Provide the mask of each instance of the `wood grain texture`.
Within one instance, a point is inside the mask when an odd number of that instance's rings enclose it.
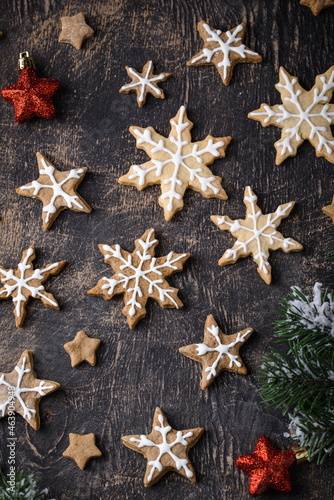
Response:
[[[16,81],[18,52],[30,49],[40,76],[60,79],[61,89],[54,100],[58,116],[52,121],[36,119],[19,126],[14,122],[12,105],[1,101],[0,174],[0,263],[8,268],[19,261],[22,250],[34,242],[37,250],[36,266],[60,259],[69,262],[63,272],[48,281],[48,290],[55,295],[61,307],[60,311],[47,310],[37,301],[30,302],[24,328],[16,329],[11,300],[0,304],[1,371],[10,371],[25,348],[33,351],[36,375],[58,381],[62,388],[41,402],[41,430],[35,431],[17,417],[17,468],[38,475],[56,499],[246,500],[248,480],[233,464],[236,456],[252,451],[258,437],[265,432],[282,449],[290,444],[283,436],[288,426],[280,411],[265,408],[257,391],[257,373],[273,339],[272,325],[278,305],[291,286],[311,287],[316,280],[333,287],[333,270],[325,255],[333,246],[334,224],[320,209],[333,199],[333,164],[317,158],[308,142],[299,148],[297,156],[276,167],[274,143],[281,134],[276,127],[265,129],[247,117],[248,112],[258,108],[262,102],[279,103],[279,93],[274,89],[280,64],[297,77],[305,88],[312,88],[315,76],[334,64],[334,9],[326,9],[317,18],[297,0],[160,0],[112,0],[47,0],[4,0],[0,6],[3,37],[0,41],[1,88]],[[132,164],[148,160],[144,152],[137,150],[128,126],[152,126],[165,135],[169,133],[169,120],[184,103],[193,126],[194,141],[207,136],[233,136],[225,158],[214,161],[212,172],[222,176],[229,200],[207,199],[189,189],[185,196],[185,208],[167,223],[158,204],[159,186],[152,186],[141,193],[116,181]],[[192,253],[184,271],[170,278],[171,285],[178,287],[185,306],[182,310],[165,310],[150,301],[146,318],[131,332],[121,311],[122,298],[106,301],[86,295],[99,278],[110,271],[98,249],[98,243],[118,244],[131,251],[134,239],[153,226],[159,239],[158,256],[171,250]],[[220,268],[217,261],[234,240],[211,223],[210,215],[224,213],[233,218],[244,217],[243,190],[250,183],[264,212],[275,210],[279,204],[295,199],[296,205],[290,217],[282,222],[281,231],[303,243],[304,251],[294,254],[272,253],[273,281],[269,287],[259,277],[251,258],[241,259],[236,265]],[[202,426],[206,432],[189,454],[199,481],[194,485],[175,474],[169,474],[148,490],[143,487],[145,459],[121,445],[121,435],[149,432],[156,406],[160,406],[176,430]],[[34,179],[37,173],[36,151],[41,151],[60,169],[88,166],[88,172],[78,191],[94,210],[90,215],[64,211],[46,234],[42,228],[41,203],[18,196],[14,189]],[[206,392],[200,389],[200,367],[177,351],[180,346],[201,341],[206,316],[211,313],[226,334],[250,326],[255,330],[241,354],[250,375],[222,374]],[[223,31],[245,20],[247,24],[245,43],[263,56],[263,63],[237,65],[230,85],[225,87],[214,67],[189,68],[186,63],[203,45],[195,26],[201,18]],[[138,109],[135,95],[119,95],[119,89],[127,80],[125,64],[140,69],[149,58],[154,61],[156,72],[170,72],[174,76],[164,83],[166,99],[160,102],[149,95],[145,107]],[[332,495],[332,461],[324,465],[304,464],[292,470],[293,494],[279,496],[280,500],[330,499]],[[94,433],[104,457],[91,461],[84,472],[62,456],[70,433]],[[80,330],[101,340],[95,368],[85,364],[73,370],[63,346]],[[58,42],[61,16],[74,14],[84,11],[87,23],[96,31],[93,38],[85,42],[82,51]],[[7,471],[7,419],[0,421],[1,467]],[[276,493],[267,493],[261,499],[279,498]]]

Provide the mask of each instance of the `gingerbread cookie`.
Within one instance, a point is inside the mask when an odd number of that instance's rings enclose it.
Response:
[[[269,285],[271,282],[271,267],[268,262],[269,250],[276,250],[280,249],[287,253],[299,251],[303,249],[302,245],[290,238],[285,238],[281,233],[276,230],[282,219],[287,217],[290,213],[295,203],[296,202],[292,202],[280,205],[274,213],[267,214],[263,214],[257,203],[257,197],[249,186],[245,188],[244,201],[247,209],[246,214],[246,219],[231,220],[228,216],[211,216],[211,220],[222,230],[228,230],[237,240],[232,248],[226,251],[223,256],[219,261],[219,265],[222,266],[235,263],[240,257],[245,257],[252,255],[254,260],[258,266],[258,271],[263,280]]]
[[[165,278],[174,273],[182,270],[184,262],[189,258],[190,253],[177,254],[172,251],[166,256],[155,258],[155,248],[159,241],[155,239],[154,229],[148,229],[141,238],[135,241],[135,250],[131,253],[124,250],[118,244],[111,247],[107,245],[98,245],[105,258],[105,262],[111,265],[115,273],[111,278],[103,277],[93,289],[89,290],[88,294],[95,296],[102,296],[106,301],[118,294],[124,294],[124,300],[125,306],[122,312],[126,316],[131,330],[138,321],[146,315],[145,305],[149,297],[153,299],[163,308],[179,308],[183,305],[177,294],[179,290],[170,286]]]
[[[257,53],[251,50],[242,43],[246,29],[246,23],[242,23],[227,32],[222,32],[213,28],[202,20],[197,25],[200,34],[204,42],[204,48],[191,59],[186,65],[191,66],[214,65],[217,69],[225,85],[229,84],[233,74],[234,66],[238,63],[252,62],[257,63],[262,61],[262,57]]]
[[[201,363],[203,367],[202,374],[202,379],[200,385],[203,390],[207,389],[221,371],[228,371],[240,374],[247,374],[247,370],[243,363],[239,353],[240,348],[253,332],[253,328],[248,328],[231,335],[226,335],[221,331],[212,315],[209,315],[206,320],[204,331],[204,340],[202,344],[195,344],[186,346],[179,349],[182,354],[192,359]]]
[[[91,365],[91,366],[95,366],[96,362],[96,351],[100,344],[100,340],[88,337],[83,331],[79,331],[76,335],[73,341],[68,342],[64,344],[64,348],[69,355],[71,359],[71,366],[75,367],[85,361]]]
[[[190,133],[193,123],[187,118],[186,109],[182,106],[175,117],[171,121],[171,131],[168,138],[163,137],[152,128],[130,127],[130,131],[137,141],[137,147],[146,151],[152,160],[140,165],[133,165],[127,174],[121,177],[118,181],[122,184],[135,186],[140,191],[153,184],[160,184],[162,193],[159,199],[159,203],[164,209],[165,220],[170,220],[176,212],[183,208],[183,197],[187,187],[199,192],[206,198],[215,198],[227,199],[227,195],[221,185],[221,177],[215,176],[207,166],[217,158],[224,157],[226,148],[232,137],[225,137],[215,138],[209,135],[202,141],[192,142]]]
[[[33,357],[31,351],[27,350],[23,352],[13,371],[9,373],[0,373],[0,418],[7,416],[11,417],[16,413],[21,415],[28,423],[32,427],[36,430],[40,428],[39,402],[42,397],[51,393],[58,389],[60,386],[57,382],[37,379],[36,375],[33,368]]]
[[[195,471],[188,457],[188,452],[191,447],[195,445],[204,431],[203,427],[187,430],[177,431],[172,429],[161,409],[157,406],[154,416],[152,430],[149,435],[135,435],[122,437],[123,444],[129,448],[144,455],[148,462],[144,479],[144,484],[146,488],[156,483],[167,471],[175,471],[192,482],[196,483]]]
[[[333,199],[331,204],[323,207],[322,210],[323,212],[331,218],[334,223],[334,197],[333,195]]]
[[[165,81],[172,75],[168,73],[162,73],[158,75],[153,75],[153,63],[150,59],[144,66],[142,72],[140,73],[133,68],[126,66],[127,75],[131,78],[131,82],[121,87],[119,91],[121,93],[128,94],[131,92],[136,92],[138,106],[141,107],[145,104],[147,95],[149,93],[155,97],[161,99],[165,98],[163,90],[159,88],[158,83]]]
[[[300,4],[309,7],[314,15],[316,16],[320,14],[320,13],[323,9],[328,8],[334,6],[334,0],[300,0]]]
[[[17,328],[22,326],[26,315],[26,304],[30,297],[37,298],[41,300],[46,307],[55,309],[59,309],[59,305],[51,293],[46,292],[42,283],[51,275],[57,275],[65,265],[67,261],[63,261],[51,264],[42,269],[34,269],[32,262],[35,258],[35,248],[32,244],[28,249],[23,252],[21,261],[16,269],[11,268],[7,270],[0,264],[0,281],[4,285],[0,290],[0,301],[11,298],[15,306],[14,313]]]
[[[276,159],[277,165],[283,162],[287,157],[296,155],[298,147],[307,139],[315,149],[316,157],[325,157],[329,162],[334,163],[334,138],[331,131],[334,115],[334,104],[330,104],[334,87],[334,65],[327,72],[316,77],[316,83],[310,91],[306,91],[299,83],[297,78],[289,75],[283,67],[280,68],[280,81],[275,86],[281,95],[282,104],[271,106],[264,104],[257,110],[249,113],[248,117],[261,123],[263,127],[274,125],[282,129],[281,139],[274,144],[277,152]]]
[[[91,207],[76,193],[76,189],[83,179],[87,169],[86,167],[64,171],[57,170],[47,158],[41,152],[36,153],[38,163],[39,175],[38,179],[17,189],[16,192],[20,195],[31,198],[36,198],[43,202],[43,209],[42,214],[44,231],[49,229],[61,211],[67,208],[77,212],[91,213]]]
[[[84,14],[81,12],[76,15],[72,16],[67,16],[61,17],[62,30],[59,36],[59,42],[72,44],[75,48],[80,49],[84,40],[93,37],[94,30],[86,24]]]
[[[93,458],[97,458],[102,456],[102,452],[98,449],[95,443],[95,435],[94,433],[79,435],[81,434],[71,433],[69,435],[70,444],[67,449],[63,452],[63,456],[70,459],[74,460],[80,469],[83,470],[89,460]]]

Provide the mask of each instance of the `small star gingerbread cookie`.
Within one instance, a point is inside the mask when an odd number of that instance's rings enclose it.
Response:
[[[53,223],[60,213],[62,211],[67,208],[77,212],[91,213],[91,207],[77,194],[76,190],[83,179],[87,170],[86,167],[74,169],[67,171],[59,171],[53,165],[41,152],[36,153],[38,163],[39,175],[38,179],[16,189],[17,194],[26,197],[39,199],[43,204],[42,218],[44,231],[50,229]]]
[[[71,366],[75,367],[85,361],[91,365],[91,366],[95,366],[96,362],[96,351],[100,344],[101,340],[88,337],[83,331],[79,331],[73,340],[64,344],[64,348],[69,355],[71,359]]]
[[[234,66],[238,63],[243,63],[248,62],[257,63],[262,61],[262,57],[257,53],[251,50],[242,43],[246,29],[246,23],[242,23],[227,32],[222,32],[213,28],[202,20],[198,23],[197,27],[200,34],[205,43],[204,48],[191,59],[187,64],[189,66],[214,65],[217,69],[225,85],[229,84],[233,74]]]
[[[26,313],[26,304],[30,297],[37,298],[41,300],[46,307],[55,309],[59,309],[59,305],[52,294],[47,292],[42,284],[50,275],[54,276],[58,274],[66,264],[66,261],[57,262],[49,265],[42,269],[34,269],[32,262],[35,258],[35,248],[32,244],[28,249],[23,252],[21,261],[16,269],[11,268],[7,269],[0,265],[0,282],[4,285],[0,290],[0,300],[12,299],[15,306],[14,311],[16,326],[22,327]]]
[[[331,218],[334,224],[334,197],[333,195],[333,199],[331,204],[323,207],[322,210],[325,214]]]
[[[253,260],[257,263],[259,273],[262,278],[267,284],[271,284],[271,267],[268,261],[269,255],[269,250],[276,250],[280,249],[287,253],[299,251],[303,249],[302,245],[290,238],[286,238],[276,229],[280,224],[282,219],[288,217],[295,203],[296,202],[292,202],[280,205],[274,213],[264,214],[257,204],[257,197],[249,186],[245,188],[244,201],[247,209],[246,214],[246,219],[231,220],[228,216],[211,216],[211,220],[223,231],[229,231],[237,240],[232,248],[226,251],[223,256],[219,261],[219,265],[222,266],[235,263],[241,257],[253,256]]]
[[[334,138],[331,131],[331,127],[334,117],[334,104],[329,102],[332,97],[334,86],[334,65],[323,74],[316,77],[315,84],[310,91],[306,91],[299,83],[297,78],[291,75],[281,66],[279,83],[274,85],[281,95],[282,104],[271,106],[264,104],[258,109],[249,113],[249,118],[260,122],[263,127],[274,125],[282,129],[281,139],[275,142],[276,154],[276,165],[280,164],[288,157],[296,155],[298,147],[307,139],[315,149],[316,157],[325,157],[329,162],[334,163]]]
[[[334,6],[334,0],[300,0],[300,4],[304,6],[306,6],[310,8],[312,12],[315,16],[319,15],[322,10],[330,7]]]
[[[61,17],[62,30],[59,36],[59,42],[72,44],[76,49],[81,49],[84,39],[93,38],[94,30],[86,24],[84,14],[81,12],[76,15],[72,16],[67,16]]]
[[[190,257],[190,253],[177,254],[172,251],[166,256],[155,258],[155,248],[159,241],[155,239],[155,230],[151,228],[144,233],[142,237],[135,241],[135,250],[131,253],[124,250],[118,244],[111,247],[107,245],[98,245],[105,258],[105,262],[111,265],[115,273],[111,278],[103,277],[94,288],[88,291],[88,295],[101,296],[107,301],[117,294],[124,294],[124,300],[125,306],[122,312],[126,316],[131,330],[138,321],[146,315],[145,306],[149,297],[153,299],[163,308],[180,308],[184,305],[178,297],[178,289],[171,287],[165,278],[176,272],[181,271],[186,260]]]
[[[209,315],[206,320],[204,331],[204,338],[203,343],[199,344],[188,345],[179,349],[180,353],[192,359],[201,363],[203,367],[202,374],[202,379],[200,383],[202,390],[207,389],[221,371],[229,371],[244,375],[247,374],[247,370],[240,356],[239,351],[240,348],[253,332],[253,328],[248,328],[231,335],[226,335],[221,331],[212,315]]]
[[[51,393],[58,389],[60,386],[57,382],[46,380],[41,380],[37,378],[33,368],[33,356],[31,351],[25,350],[22,354],[17,364],[12,372],[8,373],[0,373],[0,418],[11,415],[13,411],[23,417],[28,423],[32,427],[37,431],[40,427],[39,402],[42,397]]]
[[[138,106],[141,107],[145,104],[147,95],[149,93],[155,97],[163,100],[165,97],[163,90],[159,88],[158,83],[166,81],[172,75],[168,73],[162,73],[158,75],[153,75],[153,63],[150,59],[144,66],[141,73],[137,72],[133,67],[126,66],[127,75],[131,78],[131,82],[121,87],[119,91],[121,93],[128,94],[131,92],[136,92]]]
[[[190,448],[194,446],[204,432],[204,428],[196,428],[188,430],[176,431],[169,425],[167,420],[161,409],[157,406],[154,416],[152,430],[149,435],[134,435],[122,437],[123,444],[129,448],[144,455],[148,462],[144,479],[144,486],[149,487],[155,483],[168,471],[175,471],[192,482],[196,483],[195,471],[188,457],[188,452]]]
[[[80,469],[83,470],[89,460],[93,458],[97,458],[102,456],[102,452],[98,448],[95,443],[95,434],[93,433],[80,435],[75,433],[69,433],[69,439],[70,443],[67,449],[63,452],[63,456],[70,459],[74,460]]]
[[[182,106],[175,117],[170,120],[172,130],[167,138],[159,134],[151,127],[146,128],[130,127],[130,132],[136,139],[138,148],[143,149],[151,157],[150,161],[140,165],[132,165],[128,173],[119,179],[120,184],[135,186],[140,191],[153,184],[160,184],[162,193],[159,199],[159,205],[163,207],[165,220],[171,220],[175,213],[183,208],[183,196],[188,188],[201,193],[206,198],[214,198],[227,199],[227,195],[221,185],[222,177],[214,176],[208,167],[215,159],[225,157],[225,151],[232,137],[213,137],[209,135],[203,141],[192,142],[190,133],[193,123],[188,119],[185,107]]]

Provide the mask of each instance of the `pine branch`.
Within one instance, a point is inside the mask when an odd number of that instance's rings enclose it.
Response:
[[[318,465],[334,452],[334,297],[333,292],[320,290],[321,284],[317,283],[314,288],[313,295],[307,296],[297,287],[293,287],[289,298],[284,300],[278,313],[279,318],[275,323],[276,343],[281,344],[285,343],[287,350],[286,354],[271,346],[271,354],[267,355],[264,359],[260,376],[260,392],[267,406],[283,407],[283,414],[289,414],[290,420],[290,429],[292,437],[299,445],[307,448],[310,460],[316,457]]]
[[[17,500],[21,499],[28,500],[45,500],[48,492],[48,489],[39,490],[38,485],[41,479],[37,479],[32,475],[25,475],[22,470],[19,475],[15,475],[15,484],[14,489],[2,471],[0,471],[0,500]]]

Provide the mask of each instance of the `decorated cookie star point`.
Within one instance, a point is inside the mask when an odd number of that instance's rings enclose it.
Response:
[[[43,202],[42,218],[44,231],[50,229],[53,223],[60,213],[62,211],[67,208],[77,212],[91,213],[91,208],[76,191],[76,190],[83,179],[87,170],[86,167],[79,168],[66,171],[59,171],[42,153],[38,152],[37,157],[39,172],[39,178],[15,190],[21,196],[38,199]]]
[[[26,304],[29,298],[31,297],[40,299],[47,308],[59,309],[59,306],[52,294],[46,291],[42,283],[51,275],[57,275],[65,265],[67,261],[63,261],[51,264],[42,269],[34,269],[32,263],[35,258],[35,248],[32,244],[28,249],[23,252],[21,261],[16,269],[11,268],[7,269],[0,265],[0,282],[4,285],[0,290],[0,300],[12,299],[15,306],[14,311],[16,326],[20,328],[23,324],[26,313]]]
[[[0,373],[0,418],[7,416],[10,412],[14,411],[18,414],[25,418],[29,425],[36,430],[40,428],[39,402],[42,397],[51,393],[58,389],[60,386],[57,382],[46,380],[41,380],[37,378],[33,368],[33,357],[31,351],[27,350],[23,352],[13,371],[9,373]],[[15,398],[13,403],[12,399],[13,393]],[[13,410],[13,405],[16,408]]]
[[[262,61],[262,57],[257,53],[251,50],[242,43],[246,29],[246,23],[243,22],[234,28],[225,32],[213,28],[208,24],[201,20],[198,24],[198,30],[205,44],[203,49],[193,57],[187,64],[189,66],[214,65],[217,69],[225,85],[229,84],[233,74],[234,66],[238,63],[250,62],[257,63]]]
[[[81,12],[76,15],[72,16],[67,16],[61,17],[62,30],[59,36],[59,42],[72,44],[76,49],[81,49],[84,39],[93,38],[94,30],[87,25],[85,21],[85,15]]]
[[[111,278],[103,277],[94,288],[88,291],[88,295],[101,296],[107,301],[117,294],[124,294],[124,304],[123,313],[127,318],[131,330],[138,321],[146,315],[145,305],[149,297],[153,299],[163,308],[179,308],[184,306],[178,296],[178,289],[170,286],[165,278],[183,269],[183,265],[190,255],[189,253],[177,254],[172,251],[166,256],[155,258],[155,248],[159,241],[155,239],[154,229],[148,229],[141,238],[135,240],[135,250],[131,253],[124,250],[117,244],[111,247],[107,245],[98,245],[105,258],[105,262],[111,265],[115,273]]]
[[[214,176],[208,167],[215,159],[224,157],[226,148],[232,137],[222,137],[216,138],[209,135],[202,141],[192,142],[190,133],[193,123],[187,118],[186,109],[182,106],[175,117],[171,121],[171,131],[168,138],[160,135],[151,127],[146,128],[130,127],[130,131],[136,139],[138,148],[146,151],[152,160],[140,165],[132,165],[128,173],[118,180],[122,184],[134,186],[141,190],[150,185],[160,184],[162,193],[159,199],[159,204],[163,207],[166,220],[170,220],[176,212],[183,208],[183,197],[187,187],[199,192],[206,198],[215,198],[227,199],[227,195],[221,185],[221,177]]]
[[[309,7],[314,15],[316,16],[320,14],[320,13],[323,9],[328,8],[334,6],[334,0],[300,0],[301,5]]]
[[[281,139],[275,142],[276,154],[276,165],[280,164],[288,157],[296,155],[298,147],[307,139],[315,149],[316,157],[325,157],[329,162],[334,163],[334,138],[331,131],[331,127],[334,117],[334,104],[330,104],[334,88],[334,65],[323,74],[316,77],[316,83],[310,91],[306,91],[299,83],[297,78],[292,76],[281,66],[280,71],[280,78],[276,88],[281,95],[282,104],[271,106],[263,103],[259,109],[249,113],[248,117],[261,123],[263,127],[274,125],[282,129]]]
[[[147,488],[157,482],[167,471],[175,471],[192,482],[196,483],[195,471],[188,457],[188,452],[190,448],[194,446],[204,432],[204,428],[198,428],[179,431],[172,429],[161,409],[157,407],[155,411],[151,433],[148,435],[135,435],[122,437],[123,444],[129,448],[144,455],[148,462],[144,479],[144,484]]]
[[[334,197],[333,195],[333,199],[331,204],[323,207],[322,210],[325,214],[331,218],[334,224]]]
[[[259,273],[262,278],[267,284],[271,284],[271,267],[268,261],[269,255],[269,250],[276,250],[280,249],[287,253],[299,251],[303,249],[302,245],[290,238],[286,238],[276,229],[280,224],[282,219],[288,217],[295,203],[296,202],[292,202],[280,205],[274,213],[264,214],[257,204],[257,197],[252,190],[250,186],[245,188],[244,201],[247,209],[246,214],[246,219],[231,220],[228,216],[211,216],[211,220],[222,230],[229,231],[237,240],[232,248],[226,251],[223,256],[219,261],[219,265],[222,266],[235,263],[241,257],[253,256],[253,260],[257,263]]]
[[[240,456],[236,460],[236,466],[244,472],[249,478],[249,492],[251,496],[257,496],[270,489],[274,489],[283,492],[287,492],[291,491],[291,481],[289,473],[289,469],[296,461],[296,453],[290,450],[280,450],[276,448],[267,436],[263,435],[258,440],[255,449],[253,453]]]
[[[95,458],[101,457],[102,453],[96,445],[95,442],[95,433],[86,434],[82,434],[70,433],[69,436],[70,443],[67,449],[63,452],[63,456],[70,459],[74,460],[80,469],[83,470],[90,459]]]
[[[240,374],[247,374],[247,370],[240,356],[239,351],[240,348],[253,332],[253,328],[248,328],[231,335],[225,335],[218,326],[213,316],[209,315],[206,321],[204,331],[204,339],[203,343],[190,345],[180,348],[179,351],[184,355],[192,359],[201,363],[203,367],[202,374],[202,379],[200,385],[203,390],[207,389],[221,371],[228,371]]]
[[[71,359],[71,366],[74,367],[85,361],[91,365],[91,366],[95,366],[96,362],[96,351],[100,344],[100,340],[88,337],[83,331],[79,331],[73,340],[64,344],[64,348],[69,355]]]
[[[137,96],[137,102],[139,107],[142,107],[146,101],[147,93],[152,94],[155,98],[164,99],[164,91],[157,85],[161,82],[165,82],[172,75],[168,73],[162,73],[158,75],[153,75],[153,63],[150,59],[144,66],[141,73],[137,72],[133,67],[126,66],[127,75],[131,78],[131,82],[122,86],[119,92],[126,94],[132,92],[136,92]]]

